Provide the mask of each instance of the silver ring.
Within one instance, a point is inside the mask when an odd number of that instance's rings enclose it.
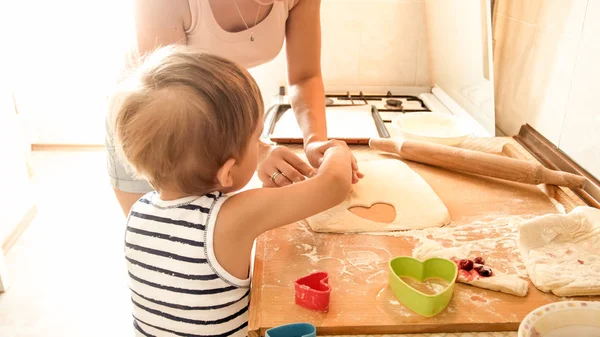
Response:
[[[275,179],[280,175],[282,175],[282,172],[278,170],[272,174],[270,178],[274,183],[275,181]]]

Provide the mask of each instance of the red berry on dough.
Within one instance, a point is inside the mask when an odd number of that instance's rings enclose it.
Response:
[[[483,265],[485,264],[485,260],[481,257],[477,257],[474,259],[474,263]]]
[[[492,269],[488,267],[484,266],[480,266],[482,267],[478,270],[477,270],[480,276],[487,277],[492,276],[493,274]]]
[[[584,264],[584,261],[577,259],[579,260],[577,260],[579,264]]]
[[[469,271],[473,269],[473,261],[466,259],[461,259],[459,262],[458,266],[459,268],[464,270]]]

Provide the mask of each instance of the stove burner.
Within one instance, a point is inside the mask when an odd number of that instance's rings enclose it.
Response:
[[[387,100],[386,101],[386,105],[391,106],[389,107],[394,107],[398,108],[402,106],[402,102],[401,100],[393,99],[389,99]]]
[[[344,93],[334,94],[326,94],[326,106],[333,106],[356,105],[376,105],[379,112],[385,112],[385,111],[401,113],[413,112],[430,111],[421,99],[416,96],[410,95],[401,95],[393,94],[389,91],[385,94],[365,94],[361,91],[357,94],[351,94],[348,90]],[[415,106],[413,102],[418,103],[419,107]],[[331,105],[328,99],[332,99]]]

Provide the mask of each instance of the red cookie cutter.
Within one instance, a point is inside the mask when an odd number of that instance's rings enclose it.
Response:
[[[328,283],[328,272],[315,272],[300,278],[295,281],[295,300],[296,304],[308,309],[323,312],[328,312],[329,308],[331,288]]]

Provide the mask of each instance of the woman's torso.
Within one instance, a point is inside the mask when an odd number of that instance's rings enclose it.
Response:
[[[195,47],[201,50],[227,58],[247,68],[251,68],[265,63],[276,57],[281,50],[285,36],[286,22],[290,11],[298,0],[287,0],[274,3],[271,7],[270,13],[253,28],[254,22],[244,22],[251,28],[237,32],[230,32],[223,29],[216,19],[209,0],[189,0],[191,19],[190,27],[186,31],[187,45]],[[232,2],[232,8],[235,4],[232,0],[227,0]],[[237,12],[237,8],[231,10]],[[241,16],[239,20],[243,22]]]

